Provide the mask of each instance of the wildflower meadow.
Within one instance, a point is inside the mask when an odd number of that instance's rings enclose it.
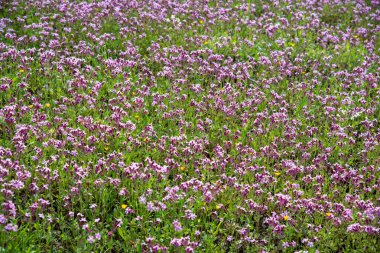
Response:
[[[374,0],[95,0],[0,0],[0,253],[80,252],[211,252],[322,252],[380,252],[380,0]]]

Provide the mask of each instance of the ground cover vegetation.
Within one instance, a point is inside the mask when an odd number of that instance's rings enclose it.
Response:
[[[90,1],[46,0],[0,1],[0,252],[380,252],[380,117],[379,60],[380,2],[359,0],[216,1],[120,0]]]

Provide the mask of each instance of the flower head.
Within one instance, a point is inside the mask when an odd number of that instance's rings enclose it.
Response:
[[[179,221],[178,220],[174,220],[172,224],[174,228],[175,231],[181,231],[182,229],[182,227]]]

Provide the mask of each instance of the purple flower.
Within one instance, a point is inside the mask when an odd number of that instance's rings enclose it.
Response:
[[[94,236],[89,236],[87,239],[87,241],[91,244],[95,242],[95,240]]]
[[[97,233],[94,235],[95,239],[100,240],[101,238],[101,237],[100,233]]]
[[[352,224],[347,227],[347,232],[351,232],[356,233],[361,231],[362,227],[360,224],[356,223]]]
[[[18,230],[18,226],[10,223],[8,224],[4,227],[5,230],[10,232],[11,231],[16,232]]]
[[[182,229],[182,227],[179,221],[178,220],[174,220],[172,224],[174,228],[175,231],[181,231]]]
[[[8,221],[7,220],[4,215],[0,214],[0,224],[4,224]]]

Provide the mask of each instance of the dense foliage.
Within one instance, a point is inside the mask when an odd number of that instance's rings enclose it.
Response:
[[[380,57],[380,2],[357,0],[218,1],[118,0],[90,1],[56,0],[8,0],[0,3],[0,252],[380,252]]]

